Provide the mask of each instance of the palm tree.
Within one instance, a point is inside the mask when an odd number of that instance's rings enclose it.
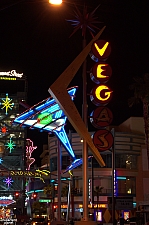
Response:
[[[53,185],[49,184],[46,186],[45,186],[43,190],[44,190],[44,194],[48,197],[52,197],[53,193]]]
[[[134,96],[129,99],[128,98],[128,103],[129,107],[133,106],[135,103],[139,103],[142,102],[143,104],[143,116],[144,120],[145,134],[146,144],[148,160],[148,166],[149,164],[149,145],[148,140],[149,122],[149,115],[148,111],[149,101],[149,73],[144,73],[142,77],[135,77],[133,78],[135,82],[131,85],[130,84],[130,89],[133,90],[134,90]]]
[[[98,211],[99,197],[102,192],[102,191],[104,187],[100,186],[96,186],[94,190],[94,195],[98,196],[97,197],[97,211]]]
[[[67,197],[68,195],[68,185],[66,185],[62,187],[61,193],[62,197]]]

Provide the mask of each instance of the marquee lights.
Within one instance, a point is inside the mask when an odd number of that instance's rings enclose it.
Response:
[[[0,80],[16,80],[16,78],[10,77],[0,77]]]
[[[10,137],[9,143],[8,141],[5,145],[7,148],[7,150],[8,148],[10,153],[11,153],[15,146],[16,146]]]
[[[8,96],[8,94],[6,94],[6,98],[2,98],[2,103],[0,103],[0,105],[4,106],[0,109],[4,109],[5,107],[5,112],[7,116],[8,113],[8,109],[12,110],[12,109],[14,105],[14,103],[12,103],[12,98],[11,100]]]
[[[104,61],[107,59],[111,52],[111,48],[109,42],[108,42],[104,40],[99,40],[95,42],[94,42],[91,49],[92,53],[90,54],[92,59],[96,62],[96,63],[91,70],[90,75],[92,81],[98,85],[91,92],[90,98],[93,103],[97,106],[99,106],[97,109],[92,112],[90,116],[90,120],[94,127],[98,128],[99,130],[94,133],[93,138],[93,142],[95,146],[100,150],[98,151],[105,151],[111,148],[113,144],[113,136],[109,130],[103,129],[107,126],[110,125],[113,119],[113,117],[112,112],[104,105],[108,104],[112,97],[113,93],[113,91],[106,85],[105,84],[110,78],[112,74],[112,70],[110,66]]]
[[[0,72],[0,76],[8,76],[13,77],[22,78],[23,74],[23,73],[20,74],[15,71],[17,70],[10,70],[12,71],[4,72]]]
[[[48,132],[56,134],[56,135],[59,139],[65,148],[66,150],[73,160],[76,158],[73,150],[71,146],[68,138],[64,128],[65,123],[67,118],[64,113],[63,111],[53,98],[48,98],[28,109],[13,120],[12,123],[18,123],[22,126],[28,126],[31,128],[29,129],[36,128],[41,130],[39,131],[48,131]],[[74,97],[77,87],[73,87],[73,88],[68,89],[68,93],[73,101]]]

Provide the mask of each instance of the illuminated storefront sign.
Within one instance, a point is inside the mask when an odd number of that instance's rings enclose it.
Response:
[[[5,219],[0,219],[0,223],[1,221],[4,225],[9,224],[16,224],[17,220],[18,219],[7,218]]]
[[[102,222],[102,211],[95,211],[94,214],[95,221]]]
[[[7,206],[15,202],[13,199],[14,198],[10,195],[11,196],[1,196],[0,199],[0,206],[5,207],[3,206]]]
[[[60,107],[53,98],[48,98],[28,109],[23,113],[16,117],[13,122],[21,124],[21,126],[28,126],[31,128],[29,129],[35,128],[39,129],[42,131],[46,131],[50,133],[55,133],[58,138],[64,146],[66,150],[73,160],[77,159],[76,158],[73,150],[71,146],[68,138],[64,128],[65,123],[67,118],[64,113],[61,109]],[[68,93],[70,96],[72,100],[74,100],[75,94],[77,87],[73,87],[73,88],[68,89]]]
[[[47,202],[45,203],[50,202],[51,202],[51,199],[39,199],[39,202]]]
[[[12,71],[4,72],[0,72],[0,76],[4,76],[13,77],[22,78],[23,74],[24,73],[17,73],[16,70],[10,70]]]
[[[12,170],[8,171],[0,171],[0,176],[3,177],[9,176],[14,177],[27,177],[39,179],[43,181],[44,182],[45,177],[49,176],[50,172],[46,170],[38,170],[34,172],[30,171],[15,170]],[[9,181],[7,177],[6,183],[8,181]]]

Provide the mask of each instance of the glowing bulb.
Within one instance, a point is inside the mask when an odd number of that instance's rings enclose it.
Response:
[[[62,2],[62,0],[49,0],[50,5],[51,4],[60,5]]]

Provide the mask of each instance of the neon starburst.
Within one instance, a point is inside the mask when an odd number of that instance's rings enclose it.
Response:
[[[9,94],[6,94],[6,98],[2,98],[2,103],[0,103],[0,105],[4,106],[0,109],[5,109],[6,116],[8,113],[8,109],[12,110],[12,109],[14,105],[15,104],[11,101],[13,100],[9,98],[8,95]]]
[[[7,148],[8,149],[9,149],[10,154],[11,152],[14,148],[16,146],[12,140],[11,139],[10,137],[9,143],[8,141],[5,145]]]
[[[8,189],[10,186],[11,184],[12,186],[13,181],[11,177],[6,178],[3,182],[7,185],[8,185]]]
[[[75,18],[76,19],[68,20],[67,21],[72,23],[72,26],[74,26],[74,30],[70,36],[70,37],[80,29],[82,30],[82,35],[85,39],[87,29],[90,33],[92,37],[94,37],[93,33],[95,32],[95,28],[96,29],[100,30],[99,29],[95,24],[100,23],[102,22],[97,21],[97,17],[94,15],[96,10],[98,9],[99,5],[90,13],[88,11],[87,6],[84,5],[82,14],[76,5],[75,6],[74,16]]]

